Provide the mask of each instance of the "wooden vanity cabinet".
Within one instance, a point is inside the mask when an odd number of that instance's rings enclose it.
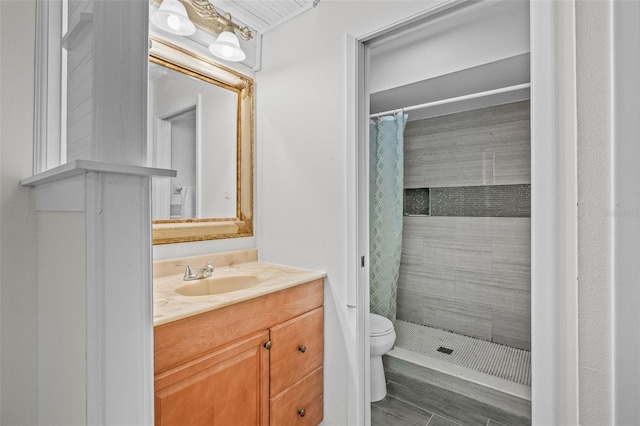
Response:
[[[155,327],[155,425],[172,425],[317,425],[323,419],[323,292],[322,279]]]

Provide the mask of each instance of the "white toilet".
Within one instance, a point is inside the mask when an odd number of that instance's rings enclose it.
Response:
[[[370,374],[371,396],[371,402],[381,401],[387,395],[386,383],[382,360],[382,356],[392,348],[396,338],[396,334],[392,322],[386,318],[376,314],[370,313]]]

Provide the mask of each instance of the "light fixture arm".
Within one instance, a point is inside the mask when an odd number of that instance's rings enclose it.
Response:
[[[233,22],[230,14],[221,15],[208,0],[185,0],[190,3],[194,11],[201,17],[205,19],[209,19],[218,21],[222,27],[231,29],[236,32],[243,40],[247,41],[252,38],[252,32],[247,26],[241,27],[237,24]]]

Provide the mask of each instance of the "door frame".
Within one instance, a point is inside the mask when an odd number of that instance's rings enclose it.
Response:
[[[171,169],[172,149],[172,127],[175,117],[191,110],[195,112],[195,153],[197,161],[195,165],[196,169],[196,217],[201,217],[202,195],[200,190],[203,181],[202,152],[202,132],[201,128],[202,118],[202,95],[198,94],[195,102],[183,105],[176,109],[163,112],[163,114],[153,117],[154,130],[153,141],[148,151],[152,153],[149,157],[153,159],[152,167]],[[169,205],[172,191],[171,184],[171,180],[166,179],[155,181],[153,190],[154,199],[160,206]]]
[[[577,325],[577,209],[575,51],[575,0],[561,2],[530,0],[531,88],[531,140],[532,196],[531,226],[532,368],[532,424],[578,424]],[[477,0],[451,0],[397,23],[366,34],[347,35],[347,110],[350,117],[348,131],[347,168],[348,217],[347,222],[348,279],[355,284],[348,288],[347,301],[352,328],[355,332],[355,363],[352,367],[354,378],[348,391],[355,398],[350,404],[350,424],[370,424],[368,316],[369,311],[368,164],[368,121],[369,117],[368,54],[367,42],[390,33],[400,31],[419,21],[426,21],[477,3]]]

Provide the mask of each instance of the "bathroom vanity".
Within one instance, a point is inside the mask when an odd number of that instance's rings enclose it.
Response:
[[[210,277],[192,281],[183,281],[183,266],[176,275],[176,264],[204,265],[211,257],[171,260],[154,264],[155,425],[205,424],[210,425],[265,425],[318,424],[323,418],[323,273],[258,262],[256,251],[249,250],[213,256],[215,268]]]
[[[323,418],[323,273],[258,262],[256,249],[154,262],[154,381],[156,425],[317,425]],[[152,37],[150,43],[149,119],[154,122],[154,167],[169,168],[179,164],[170,157],[191,158],[194,152],[197,173],[190,166],[177,173],[181,180],[155,181],[153,189],[153,244],[166,244],[253,236],[253,80],[161,39]],[[184,111],[207,120],[190,120],[180,125],[188,128],[188,143],[172,143],[171,121],[184,119]],[[173,153],[173,146],[187,149]]]

